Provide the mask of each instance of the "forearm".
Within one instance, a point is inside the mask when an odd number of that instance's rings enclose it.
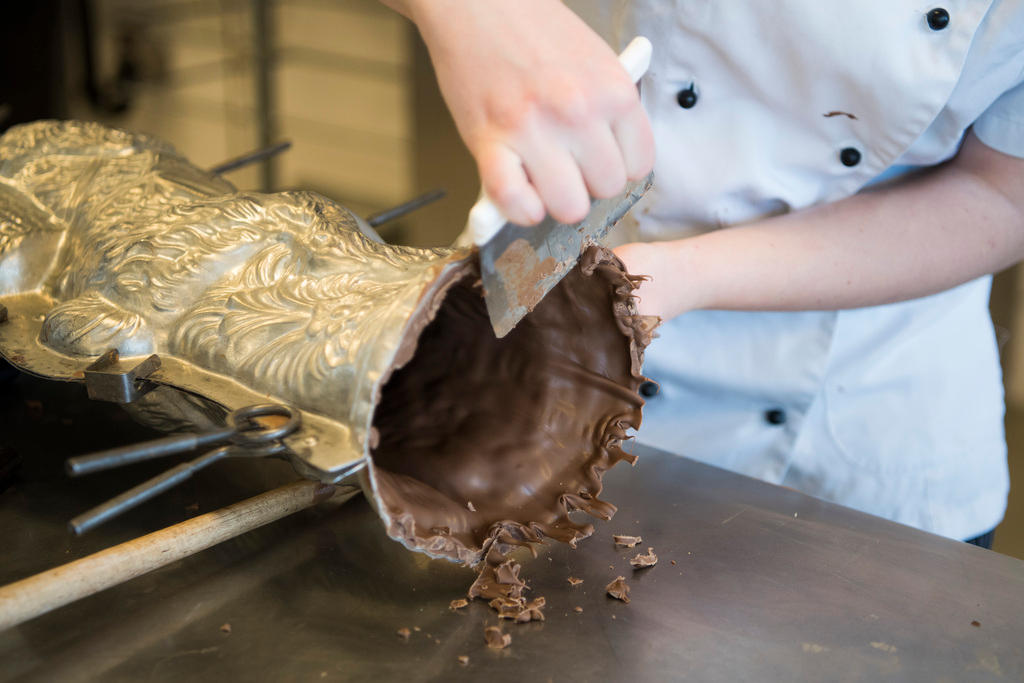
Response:
[[[678,241],[650,245],[643,258],[628,245],[621,254],[633,271],[652,274],[653,280],[640,290],[643,312],[669,317],[694,309],[761,310],[810,310],[853,308],[887,303],[936,293],[979,276],[1001,270],[1024,257],[1024,187],[1020,181],[1022,161],[996,154],[971,137],[958,158],[949,164],[888,188],[864,193],[827,205]],[[992,167],[990,155],[996,155],[1001,166]]]

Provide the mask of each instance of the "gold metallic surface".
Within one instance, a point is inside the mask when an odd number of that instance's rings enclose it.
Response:
[[[216,423],[231,409],[258,402],[277,401],[302,409],[304,429],[286,441],[295,464],[307,476],[335,482],[359,469],[369,453],[374,405],[404,339],[416,339],[417,312],[438,299],[457,274],[469,268],[469,250],[422,249],[381,244],[365,236],[352,213],[313,192],[238,193],[230,183],[189,163],[170,146],[152,138],[91,123],[45,121],[12,128],[0,138],[0,304],[8,309],[8,321],[0,324],[0,355],[22,370],[53,379],[81,381],[85,368],[108,349],[117,349],[125,371],[152,354],[159,354],[161,366],[145,379],[158,386],[127,406],[139,418],[165,429]]]

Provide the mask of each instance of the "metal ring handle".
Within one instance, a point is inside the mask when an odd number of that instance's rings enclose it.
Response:
[[[298,430],[301,425],[301,414],[298,410],[284,404],[255,404],[232,411],[227,417],[227,425],[238,431],[231,440],[242,446],[249,446],[262,444],[278,440]],[[273,416],[286,417],[287,421],[279,427],[267,428],[255,426],[254,417]]]

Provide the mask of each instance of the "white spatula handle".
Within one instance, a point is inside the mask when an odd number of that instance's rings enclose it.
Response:
[[[467,228],[472,244],[483,245],[507,222],[507,218],[485,193],[481,192],[480,198],[470,211]],[[627,72],[633,82],[637,82],[647,70],[650,63],[652,48],[650,41],[642,36],[637,36],[627,46],[619,56],[619,62]],[[458,243],[464,242],[461,238]]]

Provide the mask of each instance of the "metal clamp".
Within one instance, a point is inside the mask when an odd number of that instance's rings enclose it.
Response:
[[[128,370],[115,369],[119,361],[119,353],[115,348],[106,352],[84,370],[84,376],[87,392],[90,399],[114,402],[124,404],[131,403],[152,389],[154,385],[143,380],[160,367],[160,359],[155,353]]]
[[[69,459],[66,463],[68,474],[76,476],[161,457],[227,441],[232,442],[208,452],[200,457],[180,464],[163,473],[76,517],[69,522],[69,528],[74,534],[79,535],[183,482],[195,473],[213,463],[228,457],[244,457],[257,458],[278,455],[287,449],[280,440],[301,428],[301,412],[289,406],[277,404],[258,404],[237,409],[228,415],[228,427],[203,434],[183,434]],[[256,418],[273,416],[284,419],[279,425],[261,424]]]

